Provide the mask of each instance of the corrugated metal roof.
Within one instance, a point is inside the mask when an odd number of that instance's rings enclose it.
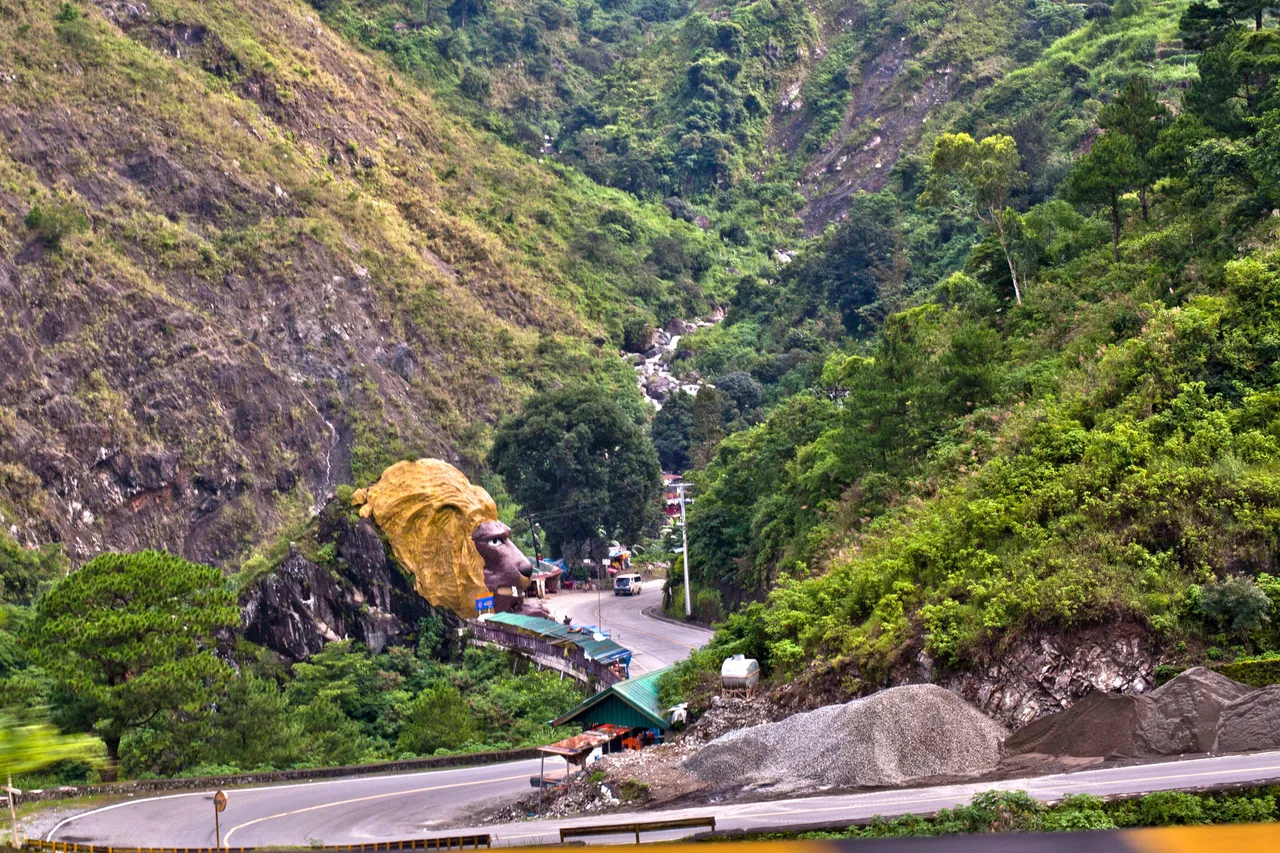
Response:
[[[615,699],[636,712],[649,724],[663,730],[669,729],[670,724],[664,717],[658,699],[658,680],[670,668],[663,668],[641,676],[616,683],[595,696],[590,698],[571,711],[553,721],[553,725],[558,726],[566,724],[589,713],[593,709],[610,699]],[[595,722],[612,722],[612,720],[600,720]]]
[[[575,631],[559,622],[525,614],[509,613],[496,613],[485,617],[485,622],[506,625],[554,640],[571,642],[581,647],[588,658],[600,662],[607,662],[619,660],[629,660],[632,652],[609,639],[595,640],[592,633]]]

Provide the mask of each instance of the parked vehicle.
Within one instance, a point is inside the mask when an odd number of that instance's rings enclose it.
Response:
[[[615,595],[636,595],[642,593],[642,577],[638,574],[619,574],[614,581],[614,589]]]

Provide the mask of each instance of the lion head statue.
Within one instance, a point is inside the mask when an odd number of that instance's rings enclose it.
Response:
[[[361,517],[371,518],[387,535],[396,559],[413,574],[416,591],[434,606],[446,607],[465,619],[476,616],[476,600],[493,594],[496,612],[546,613],[535,600],[526,600],[524,594],[534,567],[510,539],[510,529],[498,519],[496,505],[490,495],[450,464],[436,459],[397,462],[385,470],[376,484],[355,492],[352,504],[359,507]]]

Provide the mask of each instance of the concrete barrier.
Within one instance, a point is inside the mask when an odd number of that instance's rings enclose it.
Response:
[[[701,818],[688,818],[658,821],[612,824],[600,824],[585,826],[561,827],[559,831],[561,844],[565,843],[570,838],[578,838],[592,836],[625,834],[634,834],[636,844],[640,843],[641,832],[667,831],[676,829],[697,828],[708,828],[714,833],[716,826],[716,820],[713,816]]]

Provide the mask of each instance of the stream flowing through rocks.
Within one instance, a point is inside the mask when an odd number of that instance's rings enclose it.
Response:
[[[701,387],[712,385],[693,370],[683,376],[676,376],[669,368],[678,351],[681,339],[699,329],[716,325],[724,319],[725,313],[723,308],[718,308],[706,318],[691,321],[676,319],[670,320],[664,328],[655,330],[650,337],[648,349],[642,353],[620,352],[621,357],[633,366],[636,373],[637,384],[645,399],[660,410],[667,397],[681,390],[695,396]]]

